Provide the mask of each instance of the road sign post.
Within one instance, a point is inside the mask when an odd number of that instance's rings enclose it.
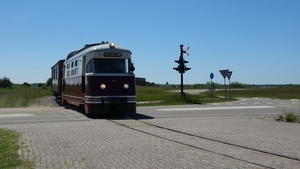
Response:
[[[226,77],[227,75],[227,77],[229,81],[229,98],[231,98],[231,91],[230,78],[232,74],[232,71],[228,71]]]
[[[212,73],[210,74],[211,84],[209,89],[211,92],[211,94],[213,90],[212,81],[213,77],[214,79],[214,74]]]
[[[225,91],[225,96],[227,100],[227,94],[226,85],[226,81],[225,80],[228,73],[229,69],[224,69],[226,70],[219,70],[224,79]]]

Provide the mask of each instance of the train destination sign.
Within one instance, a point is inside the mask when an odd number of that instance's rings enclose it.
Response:
[[[102,55],[105,57],[120,57],[123,55],[120,53],[107,53],[107,52]]]

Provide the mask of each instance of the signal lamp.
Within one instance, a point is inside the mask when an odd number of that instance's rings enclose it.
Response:
[[[115,48],[115,43],[113,42],[112,41],[109,45],[110,48]]]

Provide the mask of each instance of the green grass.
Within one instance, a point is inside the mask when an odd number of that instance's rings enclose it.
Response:
[[[293,112],[289,112],[283,111],[283,114],[279,115],[277,119],[275,120],[280,121],[290,122],[292,123],[296,122],[300,123],[300,114],[295,113]]]
[[[289,112],[291,113],[288,113],[284,116],[286,116],[286,122],[295,122],[297,119],[297,115],[295,113]]]
[[[20,136],[20,134],[14,131],[2,129],[0,129],[0,168],[13,168],[19,166],[21,163],[21,161],[17,152],[20,147],[18,143],[18,140]]]
[[[300,99],[300,88],[292,87],[294,88],[253,88],[242,90],[231,90],[231,94],[232,98],[228,99],[224,98],[225,96],[224,90],[211,92],[206,92],[198,94],[186,94],[185,97],[181,97],[179,93],[171,92],[170,90],[178,89],[179,88],[161,87],[153,87],[137,86],[137,101],[139,102],[160,101],[157,103],[142,104],[145,105],[165,105],[188,104],[201,104],[218,102],[231,101],[238,100],[236,99],[241,97],[245,98],[258,97],[278,99]],[[49,87],[47,88],[28,87],[20,85],[15,87],[12,89],[6,89],[0,88],[0,108],[15,107],[27,107],[33,99],[45,96],[51,96],[51,91]],[[229,90],[227,94],[229,98]],[[183,90],[186,91],[187,89]]]
[[[282,116],[284,117],[282,121],[285,120],[287,122],[292,122],[292,123],[296,122],[300,122],[300,114],[297,114],[291,111],[290,112],[284,111],[283,110],[283,115]]]
[[[18,153],[18,150],[21,148],[19,144],[20,133],[17,132],[12,130],[2,129],[0,127],[0,168],[3,169],[25,168],[28,169],[34,168],[34,163],[28,161],[23,159]]]
[[[224,90],[216,91],[212,92],[206,92],[194,95],[188,94],[184,98],[180,97],[179,93],[170,92],[170,90],[174,90],[175,88],[151,87],[142,87],[138,86],[137,89],[137,101],[153,101],[158,100],[163,101],[159,103],[155,103],[155,105],[160,104],[160,105],[179,104],[204,103],[208,103],[228,101],[233,101],[238,99],[235,98],[247,98],[258,97],[276,99],[287,99],[285,100],[294,99],[300,99],[300,88],[254,88],[239,90],[231,90],[231,99],[225,99],[225,94]],[[227,95],[229,98],[229,90],[227,90]],[[188,89],[184,90],[185,91]]]
[[[33,99],[45,96],[50,96],[51,94],[51,92],[49,88],[44,88],[30,87],[19,85],[21,86],[17,86],[12,89],[8,89],[0,88],[0,108],[6,108],[23,107],[27,107]]]
[[[285,100],[294,99],[300,99],[300,88],[257,88],[259,89],[251,88],[253,89],[239,90],[231,90],[231,93],[232,97],[241,97],[245,98],[258,97],[276,99],[281,99]],[[216,91],[215,94],[219,95],[223,95],[225,94],[224,91]],[[228,91],[227,91],[228,93],[230,92]]]
[[[137,100],[138,102],[142,102],[161,101],[159,102],[144,104],[142,104],[142,106],[155,105],[168,105],[189,104],[201,104],[219,102],[229,101],[238,100],[234,98],[232,99],[227,99],[218,96],[213,93],[207,92],[199,94],[187,94],[183,96],[180,95],[180,93],[170,91],[174,88],[158,87],[144,87],[138,86],[137,89]]]

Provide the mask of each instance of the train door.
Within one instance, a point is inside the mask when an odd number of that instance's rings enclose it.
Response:
[[[63,86],[63,75],[64,61],[61,61],[60,65],[59,63],[59,70],[58,68],[59,73],[58,78],[58,90],[60,94],[62,93],[63,89],[62,90]]]
[[[62,93],[66,92],[65,91],[65,70],[66,72],[65,68],[66,70],[66,66],[67,65],[63,64],[62,68],[63,72],[62,70],[63,75],[62,78]]]
[[[85,76],[86,62],[86,55],[82,57],[82,61],[81,64],[82,62],[81,68],[82,68],[81,72],[82,84],[81,83],[82,90],[81,88],[83,95],[85,92]]]

